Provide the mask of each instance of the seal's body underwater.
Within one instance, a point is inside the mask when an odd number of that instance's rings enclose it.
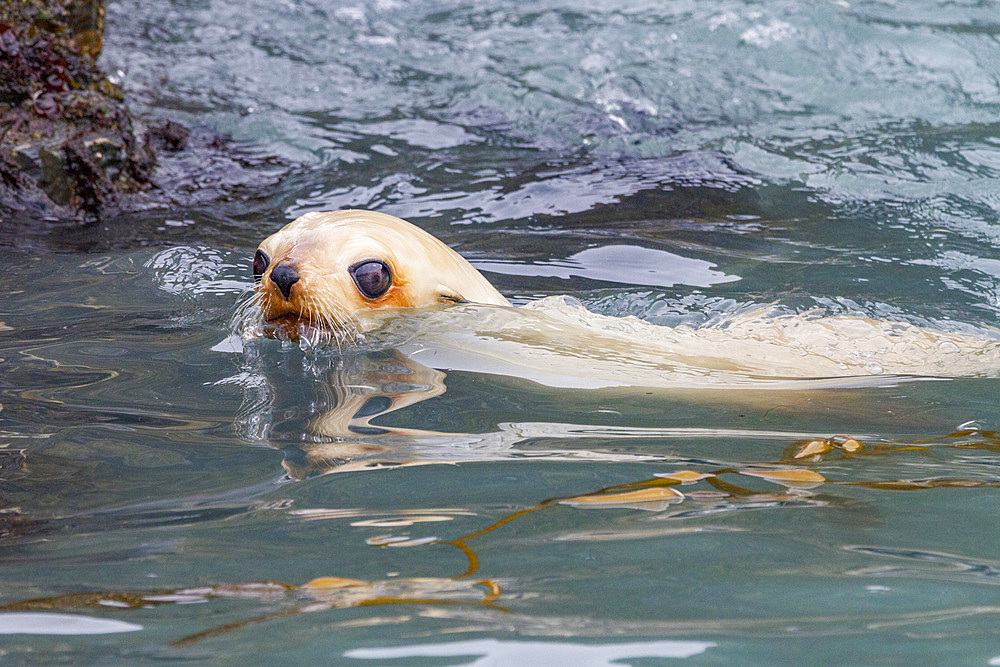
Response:
[[[342,210],[333,212],[313,212],[303,215],[263,241],[258,248],[253,265],[261,314],[266,324],[294,338],[300,324],[348,332],[356,331],[365,312],[385,308],[403,308],[467,302],[509,306],[507,301],[484,277],[456,252],[422,229],[394,216],[362,210]]]

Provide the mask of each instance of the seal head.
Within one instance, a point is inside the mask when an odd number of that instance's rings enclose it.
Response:
[[[294,339],[301,324],[332,331],[350,332],[363,331],[365,315],[382,308],[408,308],[463,302],[503,305],[510,304],[483,276],[455,251],[422,229],[394,216],[362,210],[343,210],[332,212],[313,212],[303,215],[263,241],[258,248],[253,261],[254,274],[258,279],[256,299],[265,323]]]

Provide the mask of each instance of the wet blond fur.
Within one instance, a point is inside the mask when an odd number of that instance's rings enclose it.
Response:
[[[406,221],[386,214],[360,210],[344,210],[332,212],[313,212],[303,215],[263,241],[259,247],[270,259],[257,288],[257,300],[265,322],[292,328],[301,322],[322,328],[349,332],[364,328],[360,321],[367,311],[385,308],[406,308],[461,302],[508,305],[507,301],[484,277],[456,252],[428,233]],[[370,258],[384,261],[392,273],[392,285],[386,293],[372,300],[361,293],[349,272],[349,267]],[[281,262],[289,263],[299,273],[299,279],[292,285],[286,298],[271,279],[271,271]]]

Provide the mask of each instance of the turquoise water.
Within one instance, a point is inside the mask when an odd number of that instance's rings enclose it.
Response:
[[[767,306],[782,314],[856,315],[990,337],[1000,312],[1000,29],[993,3],[577,3],[239,2],[109,2],[105,65],[140,113],[230,135],[249,157],[274,156],[248,186],[218,164],[191,164],[176,207],[131,214],[87,229],[0,230],[0,499],[0,631],[3,662],[324,662],[340,664],[608,664],[813,662],[990,664],[998,662],[1000,461],[1000,380],[990,371],[952,379],[894,377],[823,390],[685,392],[637,386],[583,388],[542,382],[485,362],[431,367],[394,348],[314,353],[267,339],[237,346],[230,334],[235,306],[252,282],[250,264],[257,242],[306,210],[361,206],[406,217],[458,249],[517,305],[565,293],[597,313],[669,326],[706,326]],[[668,475],[685,470],[711,476],[682,485]]]

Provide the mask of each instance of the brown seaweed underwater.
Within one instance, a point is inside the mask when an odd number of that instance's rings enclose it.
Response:
[[[869,614],[765,619],[737,618],[706,621],[655,621],[611,623],[580,617],[532,617],[513,613],[504,605],[505,585],[481,571],[476,539],[508,528],[512,524],[529,521],[536,512],[614,510],[649,512],[659,520],[648,528],[623,532],[619,529],[566,532],[555,538],[572,543],[678,537],[707,528],[685,527],[684,520],[729,512],[807,507],[838,507],[857,512],[856,503],[836,491],[843,486],[895,491],[919,491],[948,488],[999,488],[1000,481],[968,478],[890,479],[861,481],[825,477],[824,467],[862,469],[872,457],[940,455],[944,451],[1000,453],[1000,434],[967,429],[946,435],[939,443],[866,443],[844,436],[796,442],[775,461],[745,467],[693,470],[664,469],[648,479],[536,501],[470,533],[456,536],[410,535],[434,527],[441,534],[449,521],[472,514],[459,508],[438,508],[432,511],[399,509],[376,516],[362,508],[286,510],[291,517],[302,521],[349,521],[351,526],[377,533],[365,541],[374,548],[456,549],[468,562],[464,571],[432,577],[398,577],[369,582],[324,572],[302,585],[272,581],[231,583],[178,589],[132,591],[110,590],[77,593],[19,601],[0,606],[2,616],[73,609],[99,610],[103,615],[159,606],[210,602],[214,600],[242,600],[271,609],[267,613],[201,631],[175,640],[175,646],[186,646],[254,625],[293,616],[360,607],[404,608],[395,616],[374,619],[379,624],[405,624],[414,616],[465,619],[484,629],[542,635],[571,633],[598,636],[607,633],[680,636],[729,630],[780,633],[790,622],[802,633],[848,632],[860,628],[921,626],[956,617],[1000,614],[1000,606],[939,609],[932,613]],[[945,569],[979,567],[975,562],[958,562],[953,555],[926,552],[919,557],[944,564]],[[41,614],[38,623],[59,626],[62,616]],[[117,632],[142,628],[118,623],[104,631]],[[893,576],[889,569],[882,572],[867,571],[854,574]],[[530,591],[515,590],[518,598]],[[913,558],[914,554],[899,554],[899,558]]]

